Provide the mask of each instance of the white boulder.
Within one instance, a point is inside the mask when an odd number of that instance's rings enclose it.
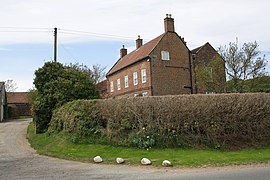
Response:
[[[167,166],[165,167],[170,166],[172,165],[170,161],[166,160],[165,159],[162,163],[162,166]]]
[[[121,164],[125,162],[126,161],[122,158],[116,158],[116,160],[117,164]]]
[[[150,165],[151,163],[151,161],[150,160],[146,158],[142,158],[141,163],[143,165]]]
[[[103,162],[102,158],[99,156],[94,157],[93,159],[95,163],[99,163]]]

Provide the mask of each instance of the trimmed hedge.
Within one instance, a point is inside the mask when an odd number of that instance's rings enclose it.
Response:
[[[270,94],[221,94],[217,95],[190,95],[172,96],[150,97],[144,97],[121,99],[112,99],[93,101],[75,101],[67,104],[55,111],[51,122],[50,129],[59,131],[63,130],[68,132],[80,134],[81,136],[88,135],[96,129],[109,139],[112,144],[141,147],[141,148],[162,147],[188,147],[239,148],[266,146],[270,146]]]

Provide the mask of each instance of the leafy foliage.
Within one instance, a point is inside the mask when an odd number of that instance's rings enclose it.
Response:
[[[265,93],[259,94],[256,93],[252,94],[231,94],[209,95],[193,95],[150,97],[146,97],[99,100],[97,101],[77,101],[66,104],[62,107],[54,112],[54,116],[51,123],[50,129],[59,131],[63,130],[72,134],[80,134],[80,137],[90,135],[90,137],[105,137],[108,139],[107,143],[115,145],[132,146],[147,149],[154,147],[164,148],[175,147],[187,148],[190,147],[209,147],[217,149],[222,148],[241,148],[265,146],[270,146],[269,126],[270,120],[270,95]]]
[[[263,92],[270,93],[270,76],[261,76],[263,77],[259,77],[245,80],[241,80],[241,83],[243,87],[243,92]],[[232,92],[234,89],[233,81],[231,80],[230,79],[227,83],[227,90],[230,92]]]
[[[253,78],[260,77],[264,75],[265,75],[265,68],[267,64],[267,61],[264,54],[261,58],[259,55],[260,55],[259,46],[256,41],[252,42],[244,43],[242,47],[239,47],[237,42],[230,42],[228,46],[220,47],[218,51],[226,62],[226,66],[227,74],[232,81],[233,88],[233,92],[243,92],[243,86],[242,82],[248,79]]]
[[[50,122],[53,110],[67,102],[77,99],[92,99],[99,98],[99,94],[96,90],[92,80],[89,78],[88,74],[82,71],[74,66],[65,66],[60,63],[50,62],[46,62],[43,67],[36,70],[35,75],[34,83],[37,92],[34,96],[35,99],[32,106],[33,108],[34,120],[36,124],[36,132],[43,132],[47,130],[49,122]]]

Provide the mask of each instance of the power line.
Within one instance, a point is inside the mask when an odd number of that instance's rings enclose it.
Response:
[[[0,27],[0,29],[32,29],[32,30],[34,29],[39,30],[37,29],[42,30],[51,30],[54,28],[44,28],[30,27]]]
[[[16,30],[0,30],[0,32],[11,33],[18,33],[16,32],[23,33],[47,33],[52,31],[30,31]]]
[[[75,30],[69,29],[65,29],[59,28],[58,30],[59,32],[57,33],[73,35],[88,36],[95,37],[108,38],[115,39],[130,40],[134,40],[134,37],[122,36],[113,34],[99,33],[92,32],[86,31]],[[30,27],[14,27],[10,26],[12,27],[0,27],[0,32],[5,33],[36,33],[43,32],[41,33],[53,32],[53,29],[55,28],[48,28]]]
[[[135,38],[131,37],[124,36],[109,34],[97,33],[85,31],[72,30],[68,29],[60,29],[62,28],[59,29],[61,33],[66,34],[71,34],[78,35],[87,36],[102,37],[117,39],[133,40]]]

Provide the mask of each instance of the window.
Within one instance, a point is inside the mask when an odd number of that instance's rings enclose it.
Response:
[[[117,79],[117,90],[121,90],[121,84],[120,79]]]
[[[146,83],[146,69],[142,69],[141,71],[142,83]]]
[[[127,88],[129,86],[128,81],[128,76],[127,74],[124,78],[125,88]]]
[[[112,80],[110,83],[110,89],[112,93],[114,90],[114,82]]]
[[[212,67],[205,67],[205,80],[208,82],[212,82],[213,80],[213,71]]]
[[[134,72],[133,75],[133,81],[134,85],[137,85],[138,83],[138,76],[137,72]]]
[[[170,60],[169,56],[169,52],[167,51],[161,51],[161,56],[162,60]]]
[[[148,92],[143,92],[142,95],[143,97],[148,96]]]

